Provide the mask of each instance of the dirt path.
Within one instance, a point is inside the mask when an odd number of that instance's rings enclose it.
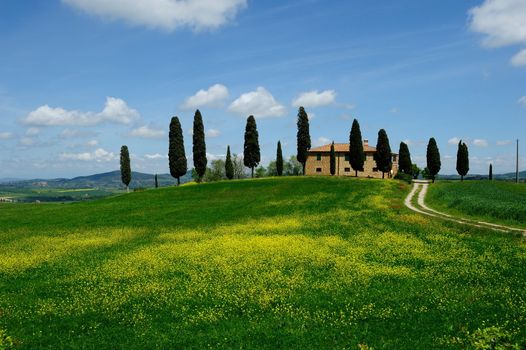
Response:
[[[432,217],[439,218],[443,220],[454,222],[465,225],[489,229],[502,232],[517,232],[526,237],[526,230],[491,223],[453,216],[438,211],[428,207],[425,203],[425,197],[428,191],[429,183],[421,182],[413,183],[413,188],[405,200],[405,205],[410,209],[418,213]],[[414,196],[418,194],[416,205],[413,202]]]

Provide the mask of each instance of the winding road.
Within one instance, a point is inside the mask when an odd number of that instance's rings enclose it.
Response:
[[[405,200],[405,205],[410,209],[415,212],[428,216],[465,225],[476,227],[489,229],[502,232],[516,232],[521,234],[526,237],[526,230],[522,229],[480,221],[457,217],[444,213],[438,211],[428,207],[425,203],[425,199],[429,186],[429,182],[425,181],[415,181],[411,191]],[[417,200],[414,204],[414,197],[417,196]]]

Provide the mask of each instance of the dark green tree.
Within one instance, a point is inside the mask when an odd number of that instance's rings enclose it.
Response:
[[[158,176],[156,173],[154,178],[155,188],[158,188],[159,186],[158,180]]]
[[[467,145],[460,140],[458,145],[456,169],[458,173],[461,177],[461,181],[463,181],[464,177],[468,173],[469,169],[469,156],[468,149]]]
[[[336,157],[335,155],[334,140],[331,145],[330,152],[330,171],[331,175],[335,175],[336,171]]]
[[[309,127],[309,121],[307,113],[303,107],[299,107],[297,125],[297,160],[301,163],[304,176],[305,174],[305,166],[308,154],[308,152],[311,147],[311,141]]]
[[[489,166],[489,180],[492,181],[493,179],[493,167],[491,163]]]
[[[283,172],[283,159],[281,143],[279,140],[277,146],[276,165],[276,170],[277,176],[282,176]]]
[[[258,134],[256,122],[254,116],[250,115],[247,119],[247,121],[244,138],[244,165],[251,169],[251,173],[252,179],[254,176],[254,168],[259,164],[260,160],[260,150],[258,138]]]
[[[127,192],[129,192],[129,185],[131,181],[131,176],[132,176],[131,172],[130,159],[128,148],[125,144],[121,147],[120,156],[120,163],[121,179],[124,185],[126,186]]]
[[[234,168],[231,156],[230,147],[231,146],[227,146],[227,151],[225,165],[225,174],[228,179],[231,180],[234,178]]]
[[[206,151],[205,136],[204,127],[203,123],[202,116],[199,110],[196,110],[194,117],[193,128],[193,156],[194,168],[196,172],[197,176],[197,182],[201,182],[202,179],[206,171],[207,165]]]
[[[355,176],[358,177],[358,171],[364,171],[365,155],[363,145],[362,137],[359,122],[354,118],[352,125],[349,142],[349,149],[350,153],[349,158],[349,162],[351,166],[355,171]]]
[[[399,154],[399,170],[406,174],[412,175],[412,165],[410,153],[407,144],[403,142],[400,143]]]
[[[169,150],[168,154],[169,160],[169,167],[171,176],[177,179],[177,185],[180,185],[180,177],[185,175],[187,172],[187,159],[185,153],[183,134],[181,126],[178,117],[172,117],[170,124],[169,135]]]
[[[439,150],[435,138],[430,138],[427,148],[426,159],[427,157],[427,167],[429,174],[429,176],[434,183],[436,176],[439,172],[441,168],[441,163]]]
[[[413,177],[413,179],[417,179],[421,172],[421,170],[416,164],[412,164],[412,167],[411,174]]]
[[[376,149],[376,153],[374,155],[374,159],[376,163],[378,170],[382,172],[382,178],[384,178],[386,172],[390,172],[392,168],[392,154],[390,146],[388,137],[386,132],[384,129],[380,129],[378,133],[378,137]]]

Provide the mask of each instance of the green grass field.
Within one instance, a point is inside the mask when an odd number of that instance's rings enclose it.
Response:
[[[474,339],[493,333],[505,334],[498,341],[520,344],[526,337],[526,246],[522,238],[430,219],[411,212],[402,205],[410,187],[395,181],[324,178],[283,178],[215,183],[147,191],[97,201],[67,204],[0,204],[0,329],[11,337],[17,348],[71,348],[116,349],[175,348],[358,349],[359,343],[377,349],[422,349],[441,348],[462,349],[474,345]]]
[[[474,218],[496,223],[508,224],[526,229],[526,184],[523,183],[517,184],[511,182],[493,181],[467,181],[463,182],[457,181],[442,181],[430,186],[427,201],[430,206],[434,208],[454,215]]]

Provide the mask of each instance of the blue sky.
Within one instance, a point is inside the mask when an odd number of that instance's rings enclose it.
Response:
[[[304,105],[311,118],[311,137],[314,145],[347,141],[353,117],[360,121],[363,136],[375,144],[379,128],[386,128],[393,149],[397,151],[400,141],[408,141],[414,162],[424,166],[426,142],[432,136],[437,139],[442,157],[442,174],[455,173],[456,144],[460,138],[468,142],[471,159],[471,173],[486,173],[490,161],[497,173],[514,171],[514,139],[523,137],[526,125],[526,3],[522,0],[362,0],[322,1],[188,0],[184,3],[174,0],[65,0],[35,1],[0,0],[0,177],[69,177],[118,169],[118,154],[121,144],[129,145],[134,170],[152,173],[167,172],[167,130],[171,116],[179,115],[184,129],[187,155],[191,159],[191,127],[195,108],[202,110],[206,131],[209,160],[223,156],[229,143],[234,153],[242,153],[244,127],[249,114],[254,114],[258,123],[263,165],[274,158],[277,140],[282,140],[286,156],[295,154],[297,105]],[[522,140],[521,169],[526,168],[526,139]]]

